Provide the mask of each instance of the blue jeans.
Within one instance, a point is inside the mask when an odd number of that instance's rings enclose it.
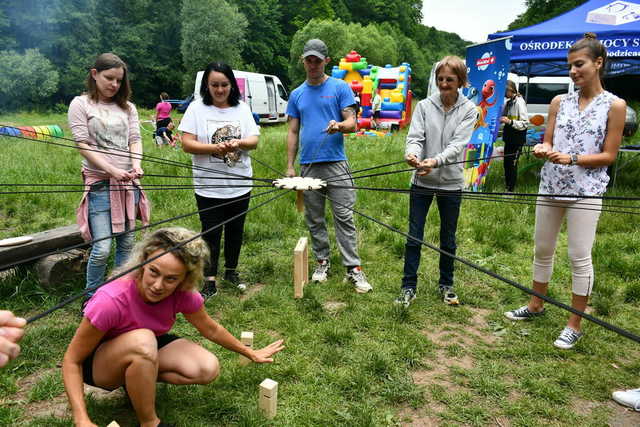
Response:
[[[103,181],[93,185],[88,195],[89,205],[89,223],[93,240],[103,238],[106,239],[93,243],[87,266],[86,283],[87,288],[93,287],[101,284],[104,280],[106,266],[111,250],[112,239],[106,238],[112,234],[110,203],[110,195],[108,182]],[[135,242],[135,237],[133,233],[126,233],[116,237],[115,266],[117,267],[123,264],[127,259],[132,249]],[[140,195],[138,188],[135,191],[135,202],[137,207]],[[124,225],[128,230],[128,224]]]
[[[409,228],[409,235],[423,241],[424,228],[428,211],[434,196],[433,192],[437,191],[436,197],[440,218],[440,248],[454,256],[456,252],[456,233],[461,201],[461,191],[448,191],[438,190],[412,185],[410,197]],[[404,272],[401,287],[417,289],[417,274],[420,262],[422,244],[408,238],[405,245]],[[440,254],[439,265],[440,274],[439,287],[452,287],[454,272],[453,258]]]

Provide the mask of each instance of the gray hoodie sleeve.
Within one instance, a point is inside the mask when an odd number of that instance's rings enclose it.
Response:
[[[476,107],[464,106],[467,110],[464,114],[460,122],[457,127],[453,136],[443,151],[434,157],[437,163],[437,168],[444,164],[452,163],[458,161],[460,153],[462,152],[470,140],[477,118],[478,113]]]
[[[418,160],[422,160],[423,147],[426,143],[425,120],[425,111],[424,104],[421,100],[417,105],[412,117],[409,130],[406,139],[405,156],[412,154],[416,156]]]

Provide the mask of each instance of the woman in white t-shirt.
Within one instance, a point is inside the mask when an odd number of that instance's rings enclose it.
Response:
[[[240,100],[240,91],[232,70],[226,63],[212,62],[205,69],[200,87],[201,98],[190,104],[178,128],[183,132],[183,150],[193,155],[193,171],[196,199],[203,231],[210,229],[237,215],[238,217],[224,225],[225,280],[242,289],[246,286],[242,283],[236,270],[243,238],[244,223],[250,199],[252,170],[250,158],[247,152],[257,147],[260,132],[254,121],[250,108]],[[202,235],[211,248],[211,261],[206,272],[205,283],[202,293],[205,298],[214,295],[217,291],[216,285],[222,226]]]

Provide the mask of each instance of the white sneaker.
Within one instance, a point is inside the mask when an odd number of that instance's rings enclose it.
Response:
[[[583,335],[583,333],[576,331],[569,327],[565,327],[558,337],[554,343],[554,346],[561,349],[570,349],[574,347],[577,342]]]
[[[330,264],[329,260],[325,259],[326,260],[318,260],[318,264],[312,275],[312,281],[317,282],[323,282],[327,281],[329,266],[330,268]]]
[[[350,281],[355,287],[356,292],[361,293],[366,293],[374,289],[372,287],[368,282],[364,273],[361,268],[362,267],[357,266],[348,271],[345,277],[345,281]]]
[[[617,402],[622,405],[627,406],[632,408],[636,411],[640,411],[640,389],[631,389],[624,391],[617,391],[612,393],[612,398]]]

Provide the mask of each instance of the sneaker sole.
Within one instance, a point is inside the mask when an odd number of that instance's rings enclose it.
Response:
[[[524,317],[512,316],[508,314],[512,312],[504,312],[504,316],[510,320],[516,321],[531,320],[542,316],[545,312],[544,309],[542,312],[533,316]]]
[[[343,281],[343,283],[349,283],[354,286],[355,289],[357,293],[361,293],[362,294],[367,293],[373,290],[373,288],[371,287],[365,290],[358,288],[350,279],[346,278],[344,278]]]
[[[326,277],[321,279],[315,278],[312,277],[311,281],[313,282],[320,283],[326,282],[329,279],[327,278]]]
[[[556,348],[566,350],[572,349],[575,345],[576,344],[571,345],[567,345],[562,343],[553,342],[555,343],[553,344]]]
[[[637,412],[640,412],[640,409],[636,409],[633,404],[624,400],[620,396],[620,398],[616,395],[615,391],[612,395],[612,399],[619,404],[627,408],[629,408]]]

